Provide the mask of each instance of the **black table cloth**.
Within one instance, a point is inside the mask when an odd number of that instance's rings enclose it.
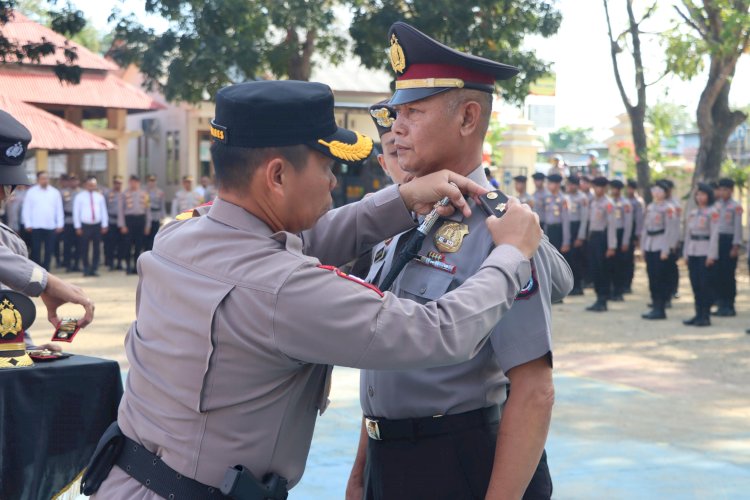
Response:
[[[27,500],[48,500],[72,482],[85,467],[101,435],[116,418],[118,405],[123,391],[119,365],[113,361],[78,355],[69,358],[47,362],[36,362],[34,367],[0,370],[0,499]]]

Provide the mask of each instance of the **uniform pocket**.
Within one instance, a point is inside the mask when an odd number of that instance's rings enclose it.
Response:
[[[423,304],[428,302],[435,301],[446,293],[449,289],[454,278],[454,275],[442,270],[436,269],[415,262],[411,262],[405,267],[402,277],[398,285],[401,292],[399,295],[405,298],[409,298]]]

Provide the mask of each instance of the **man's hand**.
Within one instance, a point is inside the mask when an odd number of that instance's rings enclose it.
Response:
[[[623,244],[621,247],[621,252],[626,253],[624,252],[628,252],[629,248],[629,245],[627,244]]]
[[[29,233],[30,233],[34,230],[31,228],[26,228],[25,231]]]
[[[48,350],[54,352],[62,352],[62,348],[57,344],[49,343],[48,343],[40,345],[35,346],[34,345],[35,349],[44,350]]]
[[[706,267],[711,267],[715,264],[715,260],[711,258],[707,258],[705,263]]]
[[[584,240],[580,239],[576,239],[574,243],[574,247],[577,248],[581,248],[583,245],[584,244]]]
[[[487,217],[486,223],[494,241],[495,245],[509,244],[517,248],[528,260],[534,255],[540,243],[542,236],[538,215],[532,211],[528,205],[522,204],[515,198],[509,198],[505,215],[499,219],[494,216]]]
[[[128,228],[125,226],[124,226],[120,228],[120,233],[123,234],[127,234],[128,232]]]
[[[108,233],[108,229],[110,229],[107,227],[102,227],[101,229],[101,233],[102,235],[106,235]]]
[[[616,252],[616,250],[614,249],[607,249],[605,256],[607,258],[612,258],[615,256]]]
[[[669,256],[669,252],[662,252],[660,256],[660,260],[663,261],[664,261],[668,260]]]
[[[60,323],[60,319],[57,314],[57,309],[64,304],[69,303],[79,304],[84,307],[85,313],[84,317],[78,321],[78,325],[82,328],[90,324],[93,319],[94,313],[94,303],[85,294],[82,289],[74,285],[67,283],[51,274],[48,274],[48,278],[47,285],[41,297],[47,309],[49,322],[56,327]]]
[[[433,208],[434,204],[447,196],[452,204],[438,209],[440,216],[450,216],[454,211],[454,207],[462,211],[463,215],[468,218],[472,213],[463,195],[464,193],[474,197],[481,196],[489,191],[465,177],[447,170],[443,170],[413,180],[399,186],[399,191],[404,202],[408,209],[419,214],[428,214]]]
[[[739,255],[739,246],[736,245],[731,248],[730,253],[729,255],[731,259],[737,259]]]
[[[567,253],[569,252],[571,248],[569,244],[567,245],[562,245],[560,251],[562,253]]]
[[[77,236],[80,237],[84,234],[83,233],[82,229],[76,229],[75,231]]]
[[[150,235],[151,230],[150,227],[147,226],[144,230],[144,235],[146,236]]]
[[[56,234],[61,234],[63,232],[63,228],[56,228],[55,231]]]

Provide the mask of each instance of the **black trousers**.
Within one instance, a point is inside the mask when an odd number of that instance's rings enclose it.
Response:
[[[580,221],[571,221],[571,246],[569,252],[563,255],[571,268],[574,280],[574,289],[577,290],[582,289],[582,283],[584,272],[586,259],[585,258],[585,246],[578,248],[574,245],[580,228]]]
[[[367,460],[365,472],[365,500],[457,500],[484,499],[490,480],[494,461],[498,424],[487,424],[483,426],[454,433],[424,438],[415,442],[410,440],[382,441],[368,440]],[[545,452],[525,493],[524,500],[546,500],[552,497],[552,483]]]
[[[105,264],[112,267],[117,265],[121,261],[122,257],[120,254],[122,245],[122,236],[116,222],[110,222],[107,234],[104,237],[104,244]]]
[[[32,240],[31,259],[44,268],[49,271],[52,256],[55,251],[55,246],[57,234],[53,229],[32,229]]]
[[[100,224],[82,224],[82,235],[79,239],[79,246],[83,268],[85,273],[92,273],[97,271],[99,265],[100,255],[101,232],[102,228]],[[92,252],[92,258],[89,262],[89,247],[93,245]]]
[[[655,308],[659,309],[664,307],[671,293],[671,286],[668,280],[669,266],[668,261],[661,261],[661,252],[657,251],[646,251],[645,257],[649,282],[649,286],[652,302]]]
[[[589,236],[588,245],[591,276],[597,296],[597,300],[602,301],[608,300],[611,288],[612,266],[611,259],[607,259],[606,254],[608,248],[607,235],[606,231],[592,231]]]
[[[714,277],[714,289],[719,307],[734,307],[736,295],[736,271],[738,259],[729,257],[732,247],[733,235],[727,234],[719,234],[719,257],[715,266]]]
[[[563,243],[563,228],[562,224],[545,224],[544,231],[548,238],[551,243],[559,252],[561,248]]]
[[[626,286],[627,274],[627,256],[628,252],[623,252],[621,248],[623,243],[624,229],[622,228],[616,230],[617,238],[617,247],[612,268],[612,290],[614,295],[622,295]]]
[[[669,289],[670,297],[678,292],[679,286],[679,278],[678,255],[680,252],[679,247],[678,250],[671,252],[667,262],[668,264],[668,277]]]
[[[121,258],[125,260],[127,269],[135,269],[136,262],[143,250],[145,235],[146,215],[125,215],[125,222],[128,232],[124,235]]]
[[[634,278],[635,266],[635,243],[637,238],[635,236],[631,236],[630,242],[628,250],[625,257],[625,288],[630,289]]]
[[[688,266],[690,281],[694,296],[696,316],[703,318],[709,318],[710,314],[710,309],[714,299],[710,275],[712,269],[705,267],[707,256],[688,256]]]
[[[149,236],[145,236],[145,251],[149,251],[153,249],[153,245],[156,234],[160,227],[160,221],[152,218],[150,232]]]
[[[79,239],[76,234],[75,229],[72,223],[65,223],[62,235],[63,245],[63,266],[69,269],[78,267],[79,263],[79,249],[78,247]]]

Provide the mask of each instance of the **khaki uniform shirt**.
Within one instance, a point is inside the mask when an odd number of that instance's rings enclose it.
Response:
[[[565,297],[572,287],[572,273],[564,259],[545,238],[533,260],[534,274],[507,314],[499,322],[475,324],[455,330],[462,335],[489,334],[491,341],[484,346],[476,357],[456,365],[433,368],[414,366],[407,370],[362,370],[360,378],[360,400],[364,414],[369,417],[393,419],[414,418],[461,413],[502,403],[506,400],[507,370],[538,358],[552,351],[550,302]],[[443,252],[445,263],[456,266],[455,274],[414,261],[408,263],[394,283],[392,290],[398,296],[432,307],[451,296],[450,291],[467,284],[493,248],[492,237],[486,228],[484,212],[472,205],[472,216],[466,219],[460,214],[438,221],[423,243],[420,255],[441,251],[436,238],[445,237],[451,240],[456,252]],[[368,279],[382,280],[388,273],[396,253],[397,241],[406,234],[393,239],[381,261],[373,264]],[[413,326],[405,322],[394,326],[402,335],[415,335]],[[469,176],[474,182],[488,186],[480,167]]]
[[[81,191],[80,189],[64,188],[59,190],[62,198],[64,218],[64,225],[73,224],[73,202],[76,195]]]
[[[212,486],[220,485],[228,467],[241,463],[259,478],[270,472],[279,473],[294,487],[302,476],[317,414],[326,409],[332,364],[365,368],[398,369],[433,366],[468,360],[483,347],[490,325],[497,323],[531,275],[529,263],[515,247],[505,245],[493,249],[476,276],[440,301],[427,305],[400,299],[320,264],[342,265],[388,237],[415,225],[394,185],[363,200],[329,212],[304,238],[285,232],[273,233],[262,221],[240,207],[218,199],[204,216],[170,223],[157,234],[153,251],[144,253],[138,261],[137,317],[124,340],[130,368],[117,420],[123,432],[156,454],[182,475]],[[157,496],[115,466],[95,497],[104,499],[153,499]]]
[[[633,230],[633,217],[632,204],[626,199],[621,197],[619,198],[612,198],[612,202],[614,209],[615,226],[616,230],[623,230],[622,244],[629,244]]]
[[[543,225],[545,222],[544,218],[545,212],[545,200],[549,193],[546,189],[543,189],[535,192],[532,196],[533,200],[533,205],[532,207],[535,213],[539,216],[540,222]]]
[[[636,196],[632,198],[626,198],[626,200],[630,202],[633,214],[634,235],[640,238],[642,233],[644,217],[644,201],[640,197]]]
[[[557,224],[561,224],[563,234],[562,245],[570,245],[571,240],[570,229],[570,219],[567,200],[563,193],[553,194],[549,192],[544,200],[544,222],[545,232],[548,225]]]
[[[164,191],[157,187],[156,189],[146,191],[148,192],[150,203],[150,215],[152,221],[160,221],[166,217],[165,195]]]
[[[643,251],[659,252],[662,254],[669,254],[675,241],[679,239],[673,234],[679,227],[675,225],[676,213],[672,204],[665,200],[660,203],[653,202],[647,206],[645,215],[643,231],[641,238],[641,247]]]
[[[586,240],[589,205],[589,200],[585,193],[578,191],[574,194],[567,194],[568,208],[569,217],[571,223],[576,222],[580,222],[579,228],[577,234],[572,234],[571,238],[582,240]]]
[[[172,206],[172,216],[175,217],[179,214],[202,204],[204,201],[203,197],[196,191],[187,191],[184,189],[180,189],[176,194]]]
[[[134,191],[128,190],[122,193],[120,197],[117,223],[120,228],[125,227],[125,216],[135,215],[138,216],[145,215],[146,219],[145,225],[149,229],[151,221],[151,215],[149,194],[144,189],[139,189]]]
[[[741,205],[733,199],[726,201],[720,200],[715,203],[715,206],[718,211],[720,216],[719,225],[719,233],[733,235],[732,245],[740,245],[742,242],[742,214],[743,210]]]
[[[107,211],[110,225],[118,224],[120,209],[120,199],[122,195],[122,191],[116,191],[113,189],[108,189],[102,194],[104,194],[107,206]]]
[[[30,296],[39,296],[47,286],[47,273],[43,268],[27,258],[27,247],[18,234],[4,224],[0,223],[0,283],[10,288]]]
[[[715,208],[709,207],[704,208],[696,208],[690,211],[686,222],[683,253],[685,258],[692,256],[705,256],[710,259],[717,260],[719,255],[719,236],[720,214]]]
[[[617,248],[617,238],[615,222],[614,206],[611,199],[606,195],[599,198],[593,197],[589,203],[588,232],[601,231],[606,231],[607,235],[607,248],[611,250]]]

